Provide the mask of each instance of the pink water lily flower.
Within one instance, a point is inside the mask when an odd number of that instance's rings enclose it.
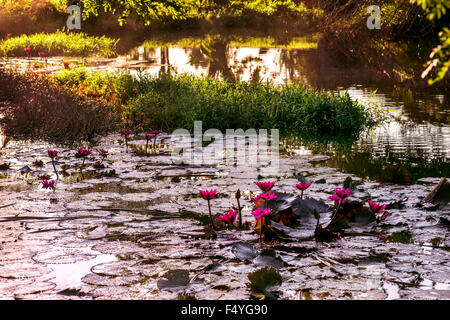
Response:
[[[330,196],[328,199],[335,202],[340,202],[341,200],[341,199],[338,195],[334,194],[335,195]]]
[[[213,199],[216,195],[217,194],[217,190],[213,189],[209,190],[199,190],[200,193],[203,198],[203,199],[208,200],[208,201]]]
[[[153,134],[157,134],[155,135],[160,134],[164,131],[160,130],[154,130],[150,132]]]
[[[267,201],[275,199],[278,197],[276,194],[269,193],[267,192],[268,193],[263,193],[259,194],[259,198],[263,199]]]
[[[48,150],[48,156],[52,159],[54,159],[57,155],[59,152],[58,150]]]
[[[127,136],[133,133],[131,132],[133,131],[127,130],[121,130],[120,133],[125,136]]]
[[[337,195],[342,199],[342,202],[344,202],[346,198],[348,198],[352,191],[351,189],[339,188],[337,188],[334,190]]]
[[[145,137],[147,141],[151,140],[152,137],[153,139],[153,134],[145,134]]]
[[[230,211],[218,217],[223,221],[229,224],[233,224],[236,217],[238,211],[236,210],[230,210]]]
[[[204,199],[208,201],[208,208],[211,225],[213,230],[215,230],[214,222],[212,216],[211,206],[210,201],[211,200],[216,196],[217,192],[217,190],[213,189],[209,190],[199,190],[200,193],[203,198]]]
[[[272,209],[268,208],[264,209],[258,208],[252,212],[251,213],[255,218],[257,220],[261,220],[261,218],[270,214],[271,210]]]
[[[70,69],[70,66],[69,68],[70,64],[68,62],[64,62],[63,64],[65,69]]]
[[[42,182],[42,187],[45,189],[50,189],[54,191],[55,191],[55,182],[54,180],[48,181],[49,180],[45,180],[43,181]]]
[[[294,188],[296,188],[302,191],[306,190],[311,184],[312,183],[299,183],[295,185]]]
[[[28,53],[30,53],[32,49],[28,47],[29,48],[24,48],[24,50]]]
[[[92,152],[93,151],[89,149],[85,149],[79,148],[78,151],[78,153],[84,157],[90,155]]]
[[[275,184],[275,182],[271,182],[267,181],[269,182],[255,182],[255,183],[263,192],[267,192],[271,190]]]
[[[383,211],[386,207],[386,205],[373,202],[370,200],[368,200],[369,206],[370,206],[370,210],[374,213],[379,213]]]
[[[383,214],[380,218],[381,222],[382,221],[384,220],[388,217],[389,213],[386,209]]]
[[[254,203],[256,206],[261,198],[259,194],[255,197],[252,197],[251,199]]]
[[[41,57],[45,56],[45,53],[43,52],[38,52],[39,57]]]
[[[294,188],[296,188],[300,190],[301,190],[301,199],[303,199],[303,195],[304,191],[305,190],[312,184],[310,183],[299,183],[295,185]]]
[[[99,152],[103,155],[107,155],[108,153],[108,151],[104,149],[99,149]]]

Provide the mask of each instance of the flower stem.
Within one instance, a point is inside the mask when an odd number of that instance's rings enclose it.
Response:
[[[148,154],[148,145],[149,141],[147,138],[146,143],[145,152],[147,156]]]
[[[52,163],[57,179],[58,180],[59,180],[59,176],[54,162],[54,160],[52,157]]]
[[[208,206],[210,219],[213,231],[214,229],[215,231],[215,227],[214,225],[211,211],[210,200],[208,200]]]
[[[260,234],[260,238],[259,236],[260,243],[261,249],[262,247],[262,236],[264,221],[265,217],[261,217]]]
[[[85,158],[84,156],[83,159],[80,169],[80,173],[83,178],[83,172],[82,171],[84,166]]]
[[[239,198],[237,198],[238,207],[239,215],[239,221],[238,228],[241,228],[243,224],[242,220],[241,209]]]
[[[303,192],[305,191],[301,190],[301,199],[303,199]]]

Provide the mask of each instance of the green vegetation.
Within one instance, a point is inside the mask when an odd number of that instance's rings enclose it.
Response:
[[[139,20],[145,25],[149,25],[153,22],[161,20],[193,20],[219,18],[230,18],[237,17],[241,18],[263,16],[267,17],[284,16],[289,16],[298,18],[307,15],[318,14],[319,10],[309,10],[301,3],[291,0],[233,0],[229,1],[225,0],[160,0],[138,1],[116,0],[111,1],[97,0],[80,0],[75,2],[84,8],[84,13],[86,18],[97,15],[102,11],[119,13],[119,23],[124,25],[131,14],[135,14]]]
[[[8,14],[15,15],[25,15],[28,11],[33,10],[38,7],[47,9],[51,8],[61,13],[65,13],[67,6],[67,0],[0,0],[0,8],[4,8]]]
[[[441,44],[434,48],[430,56],[431,59],[428,63],[427,69],[423,72],[422,77],[427,77],[431,70],[437,70],[434,78],[429,80],[429,83],[432,84],[443,79],[446,75],[450,67],[450,29],[444,26],[442,30],[439,34]],[[447,22],[449,21],[445,19],[447,10],[450,10],[450,0],[412,0],[410,1],[419,4],[427,14],[427,18],[431,21],[437,20]]]
[[[105,36],[99,37],[89,36],[83,33],[75,33],[60,31],[53,33],[42,33],[30,35],[23,35],[5,40],[0,42],[0,54],[4,56],[26,56],[25,48],[32,48],[31,54],[37,56],[37,52],[44,52],[48,56],[88,56],[97,55],[107,57],[116,56],[115,47],[118,41]]]
[[[141,46],[145,48],[162,48],[171,47],[194,48],[202,48],[210,45],[213,41],[221,40],[227,43],[227,46],[236,47],[247,47],[270,48],[280,48],[289,50],[294,49],[316,49],[320,38],[320,34],[315,34],[310,37],[294,37],[284,43],[279,41],[273,37],[269,36],[265,37],[254,37],[236,36],[232,35],[228,36],[223,36],[211,34],[207,34],[201,37],[186,37],[172,41],[168,40],[161,40],[153,39],[144,41]]]
[[[128,73],[102,74],[79,69],[71,71],[62,71],[55,74],[55,80],[59,84],[65,85],[83,93],[95,92],[111,103],[119,103],[123,105],[125,118],[133,122],[135,126],[140,125],[140,129],[157,128],[168,130],[179,128],[193,129],[194,120],[202,120],[204,128],[216,128],[223,131],[227,129],[278,128],[283,134],[305,132],[318,135],[341,135],[352,136],[358,133],[364,128],[373,124],[380,119],[370,109],[355,102],[346,94],[320,93],[297,84],[292,84],[276,87],[268,83],[231,82],[208,77],[202,78],[186,75],[176,77],[168,75],[153,77],[147,74],[132,75]]]

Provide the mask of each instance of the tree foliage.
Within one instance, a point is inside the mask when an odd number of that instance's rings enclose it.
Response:
[[[439,34],[441,43],[436,47],[435,47],[430,55],[430,60],[425,70],[422,74],[423,78],[427,77],[432,70],[436,70],[436,74],[434,78],[429,80],[429,83],[432,84],[445,78],[450,66],[450,29],[445,26]],[[420,6],[427,14],[427,18],[430,20],[446,19],[447,23],[450,20],[447,12],[450,10],[450,0],[410,0]]]

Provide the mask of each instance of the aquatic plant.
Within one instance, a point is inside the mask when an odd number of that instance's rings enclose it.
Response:
[[[342,204],[346,201],[350,194],[351,194],[352,190],[347,188],[337,188],[335,189],[334,190],[335,194],[329,197],[329,200],[334,201],[334,211],[331,220],[332,222],[335,216],[336,216],[337,212]]]
[[[378,217],[377,215],[377,220],[380,221],[382,221],[386,219],[389,214],[390,213],[386,210],[386,205],[378,203],[373,202],[370,200],[368,200],[369,205],[370,209],[374,214],[378,214],[383,213]]]
[[[275,183],[276,182],[255,182],[255,183],[263,192],[267,192],[271,190],[274,187]]]
[[[299,183],[295,185],[294,188],[296,188],[300,190],[301,190],[301,199],[303,199],[303,196],[304,190],[308,189],[310,187],[311,183]]]
[[[102,158],[101,162],[99,163],[102,164],[103,164],[103,162],[107,157],[109,152],[107,150],[103,149],[100,149],[98,150]]]
[[[145,150],[146,156],[148,153],[148,145],[150,140],[152,139],[153,135],[151,134],[145,134],[146,141],[146,145]]]
[[[235,197],[237,201],[238,210],[239,214],[239,221],[237,227],[240,228],[241,228],[243,224],[242,217],[242,213],[241,215],[242,209],[240,203],[240,198],[241,196],[240,189],[238,189],[235,194]]]
[[[341,203],[345,202],[351,193],[353,191],[350,189],[341,188],[338,188],[334,189],[335,194],[329,197],[329,199],[340,205]]]
[[[264,199],[266,201],[272,200],[277,198],[278,196],[276,194],[265,192],[267,193],[263,193],[259,194],[259,198],[262,199]]]
[[[262,246],[262,235],[263,229],[265,222],[265,216],[269,215],[271,211],[271,209],[269,208],[264,209],[258,208],[257,209],[251,212],[251,213],[255,218],[260,225],[259,236],[260,243]]]
[[[224,215],[219,216],[219,219],[233,226],[234,226],[234,223],[238,210],[230,210],[229,212],[222,214]]]
[[[365,128],[377,123],[380,119],[374,115],[371,109],[351,99],[348,94],[340,94],[320,92],[305,88],[299,84],[287,84],[279,87],[268,83],[253,84],[246,82],[233,82],[206,77],[195,77],[186,75],[176,76],[163,75],[158,77],[142,75],[136,76],[121,75],[117,81],[117,92],[124,101],[129,101],[125,109],[126,115],[131,119],[139,119],[143,113],[153,126],[158,126],[165,130],[180,128],[193,129],[193,119],[202,121],[204,129],[216,128],[222,131],[229,129],[279,129],[281,134],[292,134],[304,132],[330,137],[345,133],[346,136],[355,137]],[[131,88],[138,88],[137,92]]]
[[[266,203],[265,199],[261,197],[261,194],[259,194],[256,196],[251,198],[251,199],[254,203],[257,208],[264,207],[265,203]]]
[[[88,149],[84,149],[80,148],[77,151],[77,157],[81,157],[83,159],[80,168],[80,174],[83,175],[82,171],[84,167],[84,162],[85,164],[86,157],[92,153],[92,150]]]
[[[55,174],[56,174],[57,180],[59,180],[59,176],[57,171],[55,163],[55,159],[57,155],[60,152],[57,150],[48,150],[48,155],[51,159]]]
[[[124,135],[126,146],[126,153],[128,150],[128,136],[132,134],[132,131],[128,130],[121,130],[120,132],[123,137]]]
[[[24,49],[27,55],[27,58],[30,59],[31,55],[31,48],[26,48]]]
[[[210,201],[216,196],[217,192],[217,190],[213,189],[209,190],[199,190],[200,193],[203,198],[204,199],[208,201],[208,205],[209,215],[213,231],[215,228],[212,216],[211,209]]]
[[[54,180],[48,181],[50,180],[45,180],[43,181],[42,182],[42,188],[45,189],[49,189],[54,191],[56,190],[55,183],[56,185],[56,181]]]
[[[153,149],[156,150],[156,141],[157,135],[161,134],[164,131],[160,130],[154,130],[150,132],[154,135],[154,138]]]
[[[66,62],[63,62],[64,68],[64,69],[69,70],[70,68],[70,63]]]

